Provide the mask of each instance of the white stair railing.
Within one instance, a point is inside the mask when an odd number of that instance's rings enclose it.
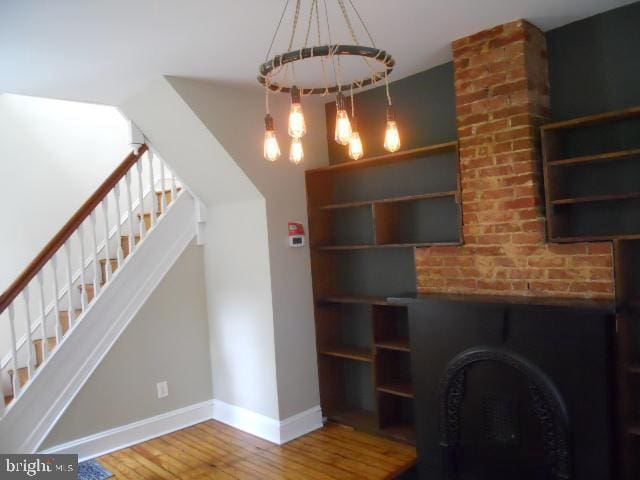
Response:
[[[168,201],[173,203],[182,189],[172,171],[161,158],[153,155],[146,145],[142,145],[122,162],[0,297],[0,321],[7,321],[10,333],[9,350],[0,361],[0,418],[19,398],[35,374],[44,368],[66,335],[71,334],[77,322],[81,322],[85,313],[117,272],[126,266],[126,261],[165,213]],[[60,288],[59,251],[64,249],[63,283]],[[85,233],[85,222],[89,222],[91,240]],[[115,218],[111,216],[110,204],[115,200]],[[125,183],[126,195],[120,196],[121,182]],[[122,244],[125,239],[129,243],[125,257]],[[30,288],[36,288],[35,298],[31,298]],[[71,239],[75,236],[79,244],[77,249]],[[145,209],[145,198],[150,206],[150,212]],[[115,258],[110,254],[115,241]],[[150,218],[148,226],[145,221],[146,212]],[[165,188],[167,179],[170,183],[170,191]],[[144,164],[142,158],[146,154],[148,161]],[[135,224],[134,215],[138,215],[138,225]],[[51,281],[44,272],[51,272]],[[35,352],[36,341],[41,347]],[[124,205],[125,217],[120,216]],[[99,224],[105,232],[97,231]],[[33,322],[33,312],[38,314]],[[46,292],[52,292],[48,299]],[[98,238],[104,239],[99,245]],[[16,303],[22,303],[18,309]]]

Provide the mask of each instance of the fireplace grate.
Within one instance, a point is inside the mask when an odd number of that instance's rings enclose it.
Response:
[[[493,442],[505,445],[519,445],[520,441],[520,430],[516,412],[516,403],[513,399],[492,395],[487,395],[483,399],[484,433],[486,438]]]

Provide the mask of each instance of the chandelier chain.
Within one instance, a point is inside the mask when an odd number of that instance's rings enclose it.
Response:
[[[319,12],[319,0],[314,0],[315,10],[316,23],[317,31],[317,41],[318,45],[322,45],[321,38],[321,26]],[[324,57],[320,56],[319,58],[321,66],[322,74],[325,87],[325,91],[323,95],[329,95],[329,82],[328,80],[324,62]]]
[[[352,8],[355,12],[369,39],[370,40],[373,47],[376,47],[375,41],[370,33],[368,28],[362,18],[352,0],[348,0]]]
[[[265,62],[268,60],[275,41],[277,34],[278,33],[282,23],[282,21],[284,17],[289,4],[290,0],[287,0],[282,11],[279,21],[275,30],[268,50],[265,58]]]

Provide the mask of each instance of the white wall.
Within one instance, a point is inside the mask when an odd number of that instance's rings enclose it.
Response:
[[[54,446],[198,403],[212,398],[204,273],[203,250],[193,242],[181,255],[72,402],[43,443],[42,449]],[[156,397],[156,382],[168,381],[169,396],[162,399]]]
[[[319,405],[311,281],[308,247],[291,250],[287,245],[287,221],[300,221],[306,225],[305,169],[328,164],[323,104],[304,103],[309,132],[304,140],[307,157],[302,165],[292,165],[287,158],[286,121],[289,101],[285,98],[271,100],[284,156],[278,163],[268,163],[262,157],[264,97],[259,88],[246,89],[187,79],[171,77],[157,80],[121,105],[122,111],[142,129],[151,142],[208,208],[205,253],[205,270],[211,341],[214,398],[275,419],[283,419]]]
[[[4,225],[0,232],[0,250],[2,257],[0,264],[0,290],[4,291],[53,236],[124,158],[129,151],[127,122],[114,107],[4,94],[0,94],[0,177],[3,181],[0,191],[0,216]],[[0,318],[0,358],[10,350],[7,315],[3,314]],[[18,337],[25,331],[19,310],[17,323]],[[50,288],[46,288],[47,302],[52,297]],[[37,317],[38,309],[34,309],[33,318]],[[75,268],[80,261],[74,261]],[[32,305],[35,297],[32,293]]]
[[[3,181],[0,191],[0,217],[4,223],[0,233],[0,249],[3,253],[3,260],[0,266],[0,290],[4,290],[81,205],[124,158],[129,151],[127,122],[114,107],[4,94],[0,94],[0,177]]]
[[[309,250],[307,245],[303,248],[289,248],[287,241],[287,221],[299,221],[307,226],[306,195],[304,170],[328,164],[324,105],[315,98],[304,97],[303,104],[308,134],[302,139],[306,157],[301,165],[293,165],[288,161],[289,139],[286,131],[290,101],[286,95],[271,95],[270,102],[282,153],[280,160],[274,164],[262,159],[262,141],[264,134],[264,91],[257,88],[241,88],[190,79],[170,77],[169,81],[264,196],[266,201],[269,258],[278,389],[279,418],[284,419],[318,405],[319,401]]]

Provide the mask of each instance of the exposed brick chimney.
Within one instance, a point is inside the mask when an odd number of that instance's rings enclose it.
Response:
[[[417,249],[416,262],[419,291],[426,293],[434,292],[595,298],[612,298],[614,294],[612,243],[546,244],[539,146],[539,126],[549,118],[549,87],[547,53],[544,33],[523,19],[474,34],[453,43],[462,193],[464,246],[458,247],[434,247]]]

